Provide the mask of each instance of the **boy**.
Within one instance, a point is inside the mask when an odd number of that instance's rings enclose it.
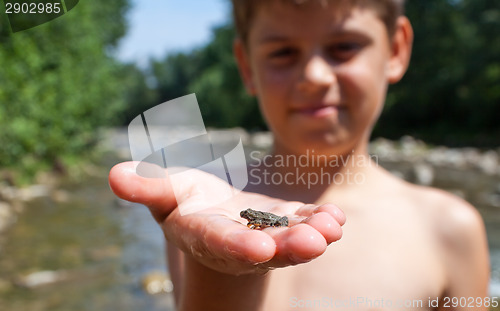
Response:
[[[388,310],[487,310],[489,266],[484,226],[476,210],[465,202],[444,192],[409,184],[392,176],[369,159],[367,149],[370,133],[382,109],[388,85],[401,79],[409,63],[412,41],[412,30],[409,22],[402,14],[402,2],[397,0],[333,1],[279,1],[233,0],[239,36],[234,45],[234,51],[246,89],[258,98],[261,110],[274,135],[272,156],[249,167],[250,183],[245,190],[261,194],[241,193],[230,201],[188,216],[180,216],[177,206],[207,204],[229,186],[204,173],[193,171],[191,179],[149,180],[136,176],[133,163],[120,164],[110,172],[110,184],[117,195],[125,199],[146,204],[162,227],[169,242],[168,255],[179,310]],[[290,227],[249,230],[238,214],[248,207],[290,217]],[[266,181],[265,176],[281,176],[280,183]],[[464,297],[468,303],[451,304],[452,298],[459,299]],[[172,189],[185,195],[176,202]],[[305,155],[308,163],[293,160]],[[328,202],[335,202],[343,211]]]

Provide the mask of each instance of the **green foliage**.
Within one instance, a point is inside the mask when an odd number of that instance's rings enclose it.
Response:
[[[152,66],[153,75],[158,84],[159,97],[156,104],[191,93],[196,93],[198,101],[206,126],[219,127],[233,127],[240,126],[248,129],[265,128],[265,125],[259,113],[256,100],[248,95],[242,85],[232,52],[232,45],[235,35],[232,25],[225,25],[214,29],[212,41],[206,46],[188,53],[180,53],[169,55],[162,61],[153,61]]]
[[[97,131],[99,127],[114,124],[117,115],[125,106],[124,90],[126,86],[122,82],[123,66],[113,59],[109,54],[125,31],[124,14],[128,8],[128,0],[110,0],[106,1],[89,0],[81,2],[68,13],[52,21],[28,30],[8,35],[2,30],[0,56],[0,122],[1,126],[0,145],[0,168],[17,168],[29,175],[42,168],[49,167],[56,163],[75,156],[84,156],[98,140]]]
[[[158,89],[149,87],[146,80],[146,74],[141,70],[132,64],[127,64],[121,69],[122,85],[125,89],[123,93],[126,101],[126,105],[118,114],[121,125],[127,125],[138,115],[159,103]],[[185,95],[183,94],[178,96]]]
[[[500,98],[500,42],[497,38],[500,34],[500,8],[496,0],[461,0],[457,1],[435,0],[408,1],[407,13],[414,26],[415,40],[412,61],[408,72],[402,82],[392,87],[389,94],[387,106],[374,134],[395,138],[405,132],[428,141],[453,145],[477,144],[475,145],[498,145],[500,141],[500,127],[498,122]]]

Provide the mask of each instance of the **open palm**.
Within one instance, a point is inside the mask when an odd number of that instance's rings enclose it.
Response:
[[[270,269],[307,262],[321,255],[326,249],[327,245],[341,238],[342,232],[341,227],[345,221],[345,217],[341,210],[331,203],[319,206],[297,202],[289,202],[254,193],[242,192],[219,204],[220,196],[227,194],[231,186],[214,176],[194,169],[187,174],[172,175],[168,178],[145,178],[137,175],[135,168],[138,163],[126,162],[117,165],[110,170],[109,179],[110,185],[115,194],[122,199],[146,205],[163,230],[168,241],[202,264],[219,272],[235,275],[266,272]],[[290,227],[270,228],[254,230],[248,228],[244,219],[240,218],[239,212],[247,208],[288,216],[290,220]],[[197,212],[181,215],[180,211],[197,209]]]

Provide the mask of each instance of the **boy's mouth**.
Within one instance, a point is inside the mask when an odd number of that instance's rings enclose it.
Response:
[[[311,107],[311,106],[300,108],[296,108],[292,110],[293,113],[297,113],[303,115],[319,118],[330,116],[334,114],[337,114],[340,109],[342,109],[341,107],[332,105],[320,105],[322,106],[317,106]]]

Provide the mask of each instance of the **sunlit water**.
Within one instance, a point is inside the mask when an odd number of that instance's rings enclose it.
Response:
[[[145,208],[134,204],[126,204],[116,199],[109,189],[103,168],[102,176],[87,179],[76,185],[63,187],[70,194],[69,200],[63,203],[57,203],[49,197],[38,199],[28,204],[13,228],[7,232],[8,238],[0,253],[0,310],[25,311],[80,311],[122,310],[127,311],[147,310],[151,311],[172,310],[173,302],[171,294],[147,295],[140,284],[144,275],[154,271],[166,271],[162,233]],[[500,179],[477,172],[448,169],[435,170],[435,179],[433,185],[462,195],[479,209],[486,223],[491,254],[492,270],[491,295],[500,297],[500,208],[493,203],[499,191]],[[38,271],[53,271],[65,273],[63,279],[48,285],[42,285],[31,288],[22,287],[22,277]],[[380,163],[389,169],[405,174],[412,165],[408,163]]]
[[[0,266],[0,278],[2,282],[0,289],[0,310],[25,311],[79,311],[122,310],[126,311],[149,310],[172,310],[173,301],[170,294],[162,294],[151,296],[146,294],[141,285],[141,279],[145,274],[166,269],[161,232],[145,207],[136,205],[120,205],[110,191],[105,178],[92,178],[68,190],[72,195],[67,203],[56,203],[50,198],[38,199],[28,204],[15,225],[8,233],[8,239],[5,246],[1,249]],[[53,271],[64,274],[64,278],[51,284],[24,288],[23,277],[38,271]]]

